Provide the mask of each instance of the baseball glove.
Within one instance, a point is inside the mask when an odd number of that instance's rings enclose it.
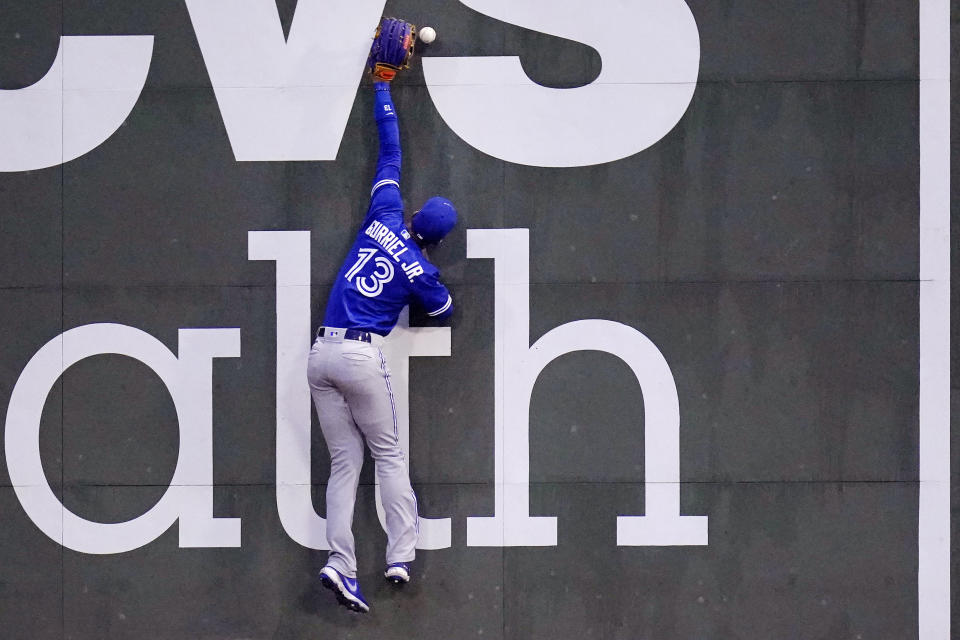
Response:
[[[416,28],[413,24],[394,18],[382,18],[376,30],[368,59],[368,67],[375,80],[388,82],[394,79],[398,71],[409,67],[409,60],[413,53],[416,40]]]

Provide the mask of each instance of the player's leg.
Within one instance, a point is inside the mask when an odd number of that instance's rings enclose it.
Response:
[[[326,494],[326,527],[327,539],[330,550],[327,562],[320,573],[321,584],[332,591],[341,605],[358,612],[367,612],[370,608],[360,589],[356,576],[357,568],[352,524],[358,480],[363,460],[363,440],[353,421],[347,404],[341,393],[321,377],[310,374],[308,365],[308,377],[321,426],[331,457],[331,471]]]
[[[379,349],[365,344],[362,353],[370,355],[369,361],[363,362],[362,375],[355,376],[350,383],[341,385],[353,413],[354,420],[364,436],[374,458],[384,511],[388,542],[386,554],[387,564],[411,562],[414,558],[418,536],[416,499],[410,483],[407,463],[399,444],[396,419],[396,410],[390,380],[389,370]],[[357,374],[361,374],[359,365],[353,369]]]
[[[327,536],[330,552],[327,564],[349,578],[355,578],[357,570],[352,526],[358,481],[363,461],[363,439],[354,422],[351,412],[343,395],[332,383],[328,374],[330,359],[338,357],[336,345],[322,345],[313,349],[308,360],[308,380],[321,427],[331,459],[331,470],[326,495],[326,518]]]

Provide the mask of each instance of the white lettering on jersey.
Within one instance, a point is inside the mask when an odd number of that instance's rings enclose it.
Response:
[[[409,280],[412,282],[415,277],[420,275],[424,273],[424,269],[421,267],[418,261],[410,265],[405,266],[404,270]]]
[[[373,220],[364,233],[378,243],[383,249],[396,263],[401,264],[400,256],[409,250],[400,238],[379,221]],[[418,261],[408,265],[404,263],[400,265],[411,282],[415,278],[425,272]],[[405,230],[401,230],[401,236],[409,240],[409,235]]]
[[[355,283],[359,292],[370,299],[379,296],[383,291],[384,285],[390,282],[394,276],[394,268],[392,262],[381,256],[377,256],[374,261],[376,268],[375,272],[367,277],[357,277]]]

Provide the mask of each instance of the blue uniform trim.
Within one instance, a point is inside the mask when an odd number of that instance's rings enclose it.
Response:
[[[383,373],[387,389],[391,404],[395,439],[399,448],[398,421],[395,400],[390,382],[385,359],[382,353],[382,350],[378,350],[381,362],[381,369]]]
[[[399,449],[401,449],[401,455],[403,455],[402,449],[399,442],[398,421],[395,400],[390,381],[386,363],[382,350],[378,350],[380,355],[381,365],[388,393],[391,403],[395,440]],[[416,494],[411,487],[411,494],[413,499],[415,510],[415,526],[418,536],[420,531],[419,522],[419,509]],[[406,459],[403,460],[406,464]]]
[[[419,508],[417,499],[416,494],[413,490],[411,484],[411,494],[412,494],[415,507],[416,520],[415,521],[415,527],[419,539],[420,530],[419,523]]]
[[[392,184],[398,188],[399,188],[399,184],[396,180],[390,179],[384,179],[379,181],[374,184],[371,190],[371,196],[375,195],[374,194],[380,187]]]
[[[448,294],[446,303],[441,307],[435,311],[426,313],[431,317],[437,316],[447,311],[452,305],[452,297]]]
[[[377,124],[379,139],[379,152],[374,181],[374,186],[384,180],[391,180],[399,184],[401,170],[402,158],[398,120],[393,104],[388,83],[377,83],[374,99],[375,105],[375,119]]]

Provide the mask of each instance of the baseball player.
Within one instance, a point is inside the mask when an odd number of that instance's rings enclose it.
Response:
[[[405,226],[400,188],[401,151],[397,116],[388,84],[408,61],[416,34],[412,24],[385,18],[377,30],[369,64],[374,77],[374,107],[380,147],[369,207],[354,244],[336,278],[317,337],[308,359],[308,379],[322,431],[331,457],[331,471],[326,494],[329,558],[320,575],[322,584],[334,592],[340,604],[360,613],[370,609],[359,587],[352,524],[358,480],[363,460],[364,442],[370,447],[381,489],[387,535],[385,579],[399,586],[408,582],[418,536],[416,499],[410,483],[407,465],[398,440],[395,404],[391,389],[390,372],[379,345],[395,325],[402,308],[411,303],[421,306],[433,318],[445,318],[452,313],[452,297],[422,250],[440,242],[456,223],[458,213],[448,199],[432,197],[411,218],[409,229]]]

